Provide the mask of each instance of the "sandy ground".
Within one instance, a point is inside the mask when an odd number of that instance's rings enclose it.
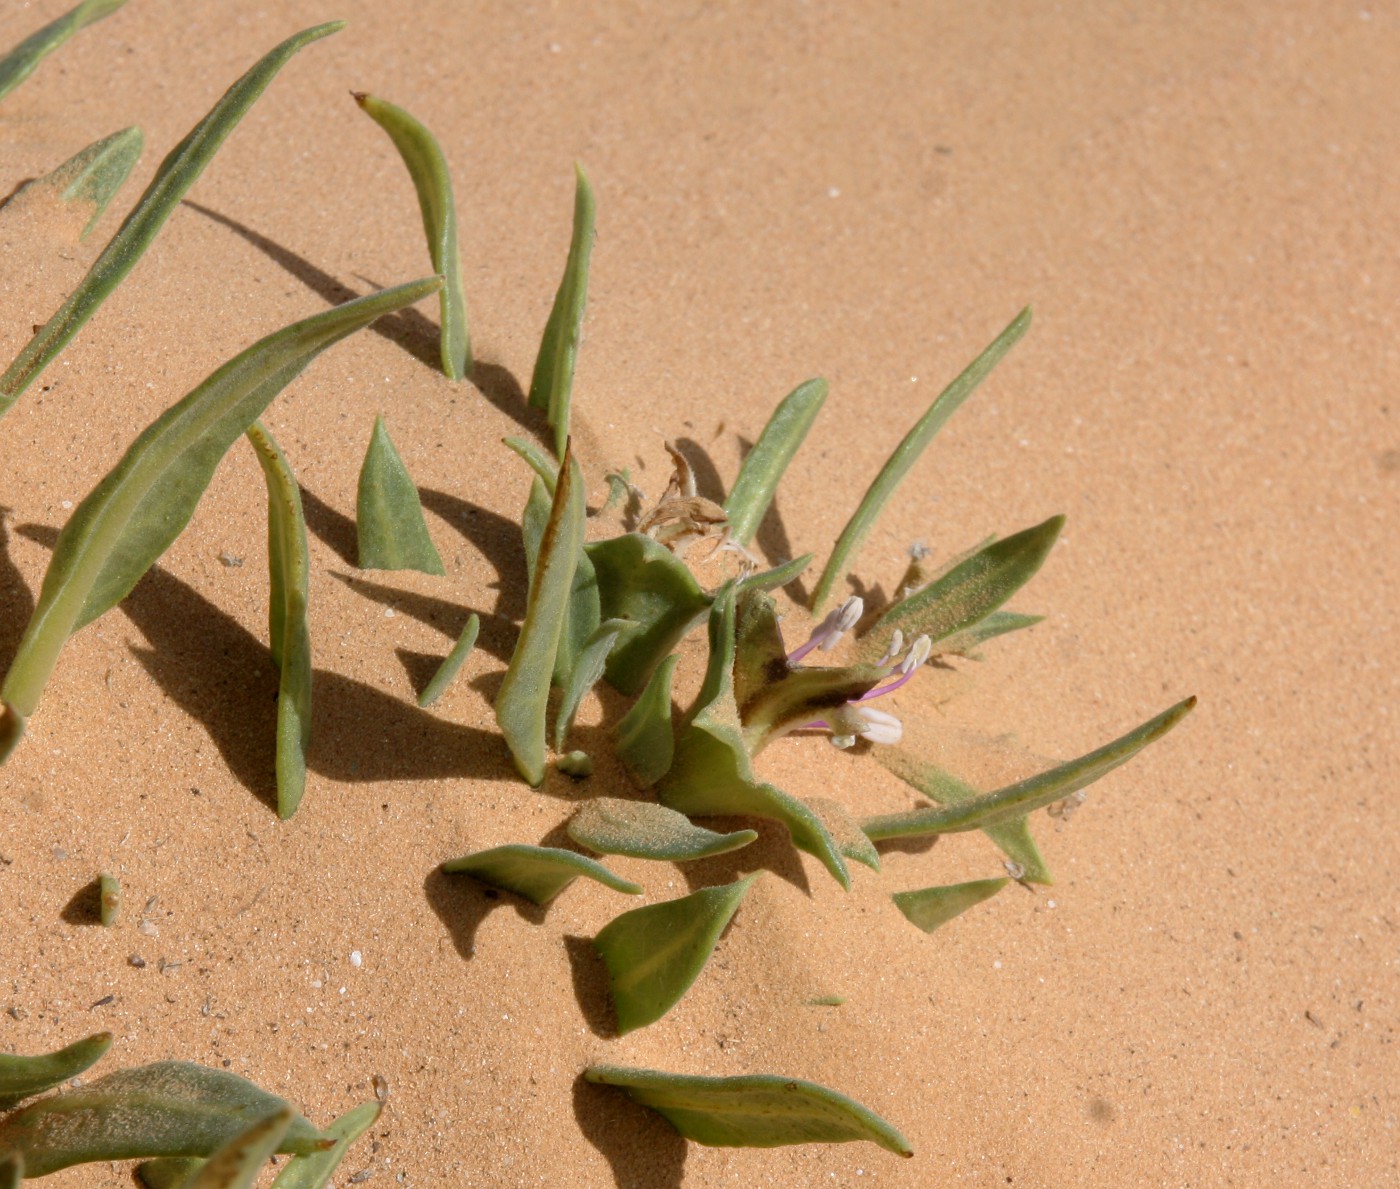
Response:
[[[24,744],[0,775],[0,1050],[38,1052],[105,1028],[119,1037],[103,1069],[175,1056],[235,1069],[326,1122],[388,1079],[391,1105],[336,1178],[372,1169],[372,1185],[1386,1185],[1397,1174],[1397,749],[1400,225],[1396,15],[1352,5],[598,5],[135,1],[67,46],[0,107],[0,193],[131,122],[148,137],[136,177],[88,243],[0,211],[0,356],[8,361],[75,283],[163,156],[241,71],[295,29],[340,16],[349,27],[294,58],[210,167],[143,262],[0,428],[6,533],[0,560],[0,653],[9,661],[63,520],[148,420],[256,337],[350,295],[429,272],[413,195],[391,145],[346,94],[366,89],[406,106],[437,131],[455,173],[478,382],[451,385],[432,368],[434,304],[346,342],[312,365],[267,414],[308,495],[317,701],[309,793],[289,824],[269,811],[272,718],[262,484],[251,450],[234,448],[186,532],[128,601],[71,640]],[[657,901],[740,871],[769,867],[692,992],[659,1024],[617,1040],[588,938],[625,906],[615,892],[577,885],[541,915],[434,873],[441,860],[496,843],[553,839],[581,790],[557,775],[538,793],[513,778],[489,709],[524,601],[516,520],[529,476],[498,439],[539,429],[520,401],[566,249],[575,159],[596,184],[600,230],[574,407],[594,504],[605,468],[626,465],[652,497],[667,478],[663,437],[687,438],[711,490],[728,483],[772,404],[803,378],[826,375],[833,393],[760,541],[771,556],[827,548],[881,460],[936,392],[1027,302],[1033,331],[936,442],[870,537],[859,571],[889,589],[914,538],[943,553],[1067,512],[1063,542],[1016,606],[1048,617],[951,678],[929,674],[898,697],[926,743],[982,783],[1094,747],[1191,692],[1201,704],[1178,732],[1099,785],[1069,824],[1036,818],[1055,886],[1004,894],[929,937],[909,926],[887,900],[898,889],[999,874],[998,854],[980,835],[890,854],[846,895],[774,830],[753,850],[691,870],[617,861]],[[865,1144],[739,1152],[688,1146],[652,1115],[578,1079],[597,1060],[699,1073],[774,1072],[826,1082],[885,1114],[915,1146],[909,1162]],[[381,410],[419,485],[449,576],[354,575],[352,520],[359,458]],[[766,755],[762,771],[793,793],[837,795],[861,813],[902,808],[911,794],[870,758],[795,739]],[[473,609],[486,625],[466,673],[430,714],[411,698]],[[128,907],[113,931],[71,922],[65,906],[101,870],[121,877]],[[67,0],[6,4],[0,45],[66,9]],[[56,1174],[54,1189],[131,1184],[123,1166]],[[621,706],[610,696],[584,710],[585,746]],[[617,792],[624,778],[606,762],[588,788]]]

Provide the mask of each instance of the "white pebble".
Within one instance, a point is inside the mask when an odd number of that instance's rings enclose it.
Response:
[[[360,951],[356,950],[350,953],[349,957],[349,961],[352,967],[359,968],[362,964],[362,956]]]

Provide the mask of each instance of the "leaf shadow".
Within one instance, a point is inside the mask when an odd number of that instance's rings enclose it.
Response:
[[[688,1143],[661,1115],[635,1102],[619,1089],[588,1082],[582,1073],[575,1080],[573,1090],[573,1111],[581,1132],[609,1163],[617,1189],[681,1189]]]
[[[344,574],[332,571],[330,576],[363,596],[412,618],[443,633],[455,645],[473,611],[449,600],[400,589],[351,574]],[[504,662],[509,662],[519,630],[515,622],[495,614],[477,612],[481,626],[474,651],[484,651]]]
[[[487,559],[496,571],[498,599],[494,615],[518,622],[524,618],[528,580],[520,523],[457,496],[430,488],[421,488],[420,493],[421,504],[455,528]]]
[[[591,938],[575,935],[566,935],[563,939],[569,962],[574,993],[586,1025],[594,1035],[602,1039],[614,1039],[618,1036],[615,1012],[609,988],[609,976],[606,967]]]
[[[796,555],[780,509],[781,494],[776,492],[755,533],[754,541],[770,566],[777,566],[790,560]],[[798,577],[783,588],[795,602],[805,605],[810,601],[804,578]],[[746,459],[756,443],[741,436],[738,440],[742,457]]]
[[[475,957],[475,936],[483,921],[496,909],[513,905],[521,918],[533,925],[542,925],[547,910],[524,899],[488,886],[467,875],[447,873],[440,866],[434,868],[424,880],[424,893],[428,904],[446,928],[459,955],[468,962]]]
[[[12,510],[0,505],[0,671],[8,671],[18,649],[19,643],[36,606],[35,598],[18,567],[14,563],[9,552],[9,532],[6,521]]]
[[[320,540],[348,566],[357,566],[358,554],[358,541],[357,528],[354,520],[323,501],[304,485],[299,484],[305,521],[310,532]]]
[[[97,876],[77,890],[60,911],[60,919],[68,924],[76,926],[92,926],[101,924],[101,877]]]
[[[799,854],[786,827],[782,823],[763,818],[735,816],[716,816],[697,819],[698,823],[717,832],[726,833],[743,829],[754,829],[760,837],[746,846],[719,855],[676,864],[691,892],[708,887],[731,883],[756,871],[768,871],[789,883],[805,895],[811,896],[811,887]]]

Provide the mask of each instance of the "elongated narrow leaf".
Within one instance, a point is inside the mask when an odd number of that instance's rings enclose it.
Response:
[[[546,905],[579,876],[591,878],[617,891],[633,895],[642,893],[641,887],[623,879],[595,860],[568,850],[511,843],[442,863],[443,872],[469,875],[485,883],[517,894],[541,906]]]
[[[813,555],[808,553],[766,571],[758,572],[740,580],[737,584],[739,591],[752,588],[767,592],[778,589],[785,586],[800,576],[812,561]]]
[[[883,652],[895,628],[902,631],[906,640],[926,634],[934,644],[984,621],[1029,580],[1041,566],[1060,533],[1065,518],[1058,515],[1038,525],[990,544],[926,587],[891,607],[861,643],[862,656],[877,656]]]
[[[992,897],[1010,881],[1006,878],[994,878],[904,892],[894,893],[891,898],[902,913],[917,927],[926,933],[930,933],[970,908]]]
[[[47,198],[62,204],[84,223],[78,233],[79,240],[86,237],[100,218],[140,157],[144,142],[143,134],[138,127],[129,127],[93,143],[47,174],[24,185],[11,201],[17,205]]]
[[[566,829],[572,841],[603,854],[615,854],[660,861],[680,862],[710,857],[746,846],[758,837],[756,830],[743,830],[722,834],[697,826],[682,814],[656,803],[601,797],[586,801],[567,824]]]
[[[1020,313],[974,361],[941,393],[892,454],[872,484],[840,536],[813,594],[812,609],[816,614],[823,609],[835,585],[846,576],[858,550],[888,499],[938,431],[1029,327],[1031,316],[1028,307]]]
[[[587,1068],[583,1076],[590,1082],[618,1087],[638,1103],[661,1113],[683,1137],[708,1146],[743,1147],[770,1147],[806,1143],[832,1143],[867,1140],[905,1158],[914,1154],[907,1140],[885,1120],[845,1095],[811,1082],[767,1074],[726,1077],[698,1077],[645,1069],[600,1065]]]
[[[478,636],[480,627],[479,615],[473,613],[469,617],[458,640],[423,690],[418,699],[419,707],[430,707],[448,687],[472,651]]]
[[[24,1169],[22,1157],[17,1153],[11,1153],[0,1157],[0,1189],[19,1189],[24,1176]]]
[[[51,1053],[35,1056],[25,1056],[0,1053],[0,1110],[7,1109],[23,1099],[42,1093],[81,1073],[101,1058],[114,1042],[112,1032],[99,1032]]]
[[[828,383],[822,379],[813,379],[801,384],[779,404],[756,443],[746,457],[724,507],[728,514],[731,537],[741,546],[750,543],[770,505],[783,474],[811,428],[828,394]]]
[[[1096,781],[1137,754],[1144,747],[1166,734],[1194,707],[1196,698],[1190,697],[1113,742],[1055,768],[986,795],[947,806],[868,818],[861,825],[872,840],[930,834],[957,832],[999,826],[1062,799]],[[876,752],[883,763],[902,779],[923,791],[923,781],[916,762],[905,756],[890,756]]]
[[[576,169],[576,188],[571,245],[566,266],[544,333],[532,378],[529,397],[530,406],[547,411],[548,421],[554,432],[556,454],[562,458],[569,432],[571,394],[586,302],[590,259],[594,239],[595,203],[591,188],[582,170]]]
[[[546,722],[548,693],[582,546],[586,511],[582,475],[566,444],[561,471],[530,588],[525,620],[495,704],[496,716],[519,773],[536,788],[544,780],[546,752]]]
[[[188,1184],[196,1177],[206,1162],[202,1159],[189,1157],[171,1157],[142,1162],[135,1169],[136,1179],[143,1189],[187,1189]]]
[[[112,927],[115,923],[120,909],[121,899],[120,884],[116,877],[109,874],[102,874],[99,879],[99,922],[105,927]]]
[[[264,1119],[253,1124],[227,1141],[217,1149],[186,1184],[182,1189],[250,1189],[285,1135],[296,1115],[291,1107],[285,1105]]]
[[[583,699],[602,678],[607,658],[622,632],[629,626],[624,621],[610,620],[598,626],[588,642],[574,660],[564,688],[556,720],[554,739],[554,750],[562,752]]]
[[[435,277],[379,292],[323,312],[270,335],[225,364],[142,432],[120,461],[75,510],[59,536],[36,606],[0,695],[21,718],[31,714],[65,641],[72,633],[119,602],[185,527],[225,452],[287,384],[321,351],[384,314],[434,293],[441,282]]]
[[[669,770],[674,756],[674,733],[672,725],[672,679],[680,657],[673,653],[655,669],[640,697],[615,728],[614,743],[616,752],[635,780],[644,788],[652,786]]]
[[[503,443],[526,462],[541,480],[551,498],[556,486],[559,467],[556,461],[533,443],[518,437],[508,437],[503,439]]]
[[[118,285],[149,246],[164,223],[235,126],[284,65],[301,48],[342,28],[344,22],[331,22],[301,32],[281,43],[238,80],[209,112],[166,157],[141,199],[66,302],[32,338],[0,378],[0,416],[10,407]]]
[[[377,416],[359,478],[357,500],[358,563],[361,569],[414,570],[438,576],[446,574],[441,558],[429,535],[417,488],[390,437],[382,416]]]
[[[325,1189],[333,1173],[344,1157],[349,1147],[375,1123],[382,1110],[382,1104],[376,1101],[362,1104],[345,1113],[324,1129],[324,1134],[335,1139],[335,1145],[327,1151],[294,1157],[273,1182],[271,1189]]]
[[[85,0],[74,8],[27,37],[0,59],[0,98],[2,98],[27,78],[37,67],[44,58],[56,50],[81,29],[113,13],[124,4],[127,0]]]
[[[450,175],[442,149],[430,130],[405,109],[371,95],[355,92],[355,101],[389,136],[402,157],[416,190],[433,268],[445,281],[441,294],[441,316],[440,348],[443,371],[450,379],[460,380],[472,369],[471,352],[457,232],[456,212]]]
[[[1044,620],[1043,616],[1021,614],[1003,610],[994,612],[969,627],[955,632],[941,640],[936,652],[946,655],[959,655],[974,659],[981,659],[977,650],[981,644],[998,637],[1034,626]]]
[[[27,1177],[41,1177],[75,1164],[101,1161],[173,1156],[207,1156],[251,1125],[287,1104],[234,1074],[185,1062],[169,1061],[115,1072],[74,1091],[40,1100],[0,1121],[0,1151],[17,1150],[24,1159]],[[297,1114],[277,1150],[301,1154],[323,1150],[333,1143]]]
[[[278,816],[286,820],[296,811],[304,794],[312,717],[312,687],[313,673],[308,614],[309,598],[309,554],[305,521],[299,487],[283,454],[269,432],[257,422],[247,432],[265,476],[268,493],[268,541],[270,580],[269,636],[273,660],[279,671],[275,764]]]
[[[706,888],[685,897],[632,910],[614,919],[599,932],[594,943],[608,969],[619,1036],[657,1021],[683,997],[700,973],[756,876],[757,872],[726,886]]]

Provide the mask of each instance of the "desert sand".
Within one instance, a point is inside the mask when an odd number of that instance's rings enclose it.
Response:
[[[1381,1185],[1398,1180],[1397,968],[1400,411],[1396,15],[1355,5],[600,5],[135,1],[74,39],[0,106],[0,194],[127,124],[144,129],[146,155],[94,235],[0,209],[0,354],[7,363],[79,279],[169,149],[259,55],[299,28],[341,17],[348,27],[295,57],[227,143],[130,277],[0,425],[0,664],[14,655],[59,526],[140,429],[226,359],[268,332],[356,294],[430,273],[413,190],[390,143],[349,98],[362,89],[407,107],[436,132],[453,170],[478,371],[456,385],[435,370],[435,302],[334,347],[276,400],[266,417],[308,494],[317,711],[307,799],[288,823],[270,809],[274,673],[268,656],[264,484],[249,448],[231,450],[188,529],[123,605],[73,637],[0,787],[0,1051],[40,1052],[107,1028],[118,1041],[96,1072],[173,1057],[233,1069],[325,1122],[389,1084],[388,1108],[333,1182],[368,1169],[372,1186]],[[687,442],[710,495],[722,494],[772,406],[801,380],[824,375],[833,390],[759,541],[768,560],[828,548],[881,461],[938,391],[1027,303],[1034,328],[937,439],[878,523],[857,564],[866,583],[891,590],[916,539],[943,557],[1063,511],[1069,526],[1042,572],[1012,605],[1046,620],[896,695],[913,739],[983,787],[1091,749],[1191,693],[1200,705],[1178,730],[1096,786],[1071,820],[1034,819],[1054,886],[1015,887],[928,936],[893,910],[891,891],[1002,874],[999,852],[979,834],[889,852],[845,894],[781,832],[697,870],[616,859],[655,902],[742,872],[767,869],[691,992],[660,1023],[617,1039],[590,937],[630,902],[580,881],[542,914],[436,872],[442,860],[503,842],[554,842],[576,799],[629,788],[600,741],[623,704],[611,693],[586,703],[579,742],[601,758],[587,786],[553,773],[540,792],[515,779],[491,712],[525,598],[517,520],[530,475],[499,439],[541,428],[520,397],[564,262],[576,160],[592,177],[600,212],[574,422],[594,507],[620,466],[654,499],[669,476],[663,439]],[[877,1110],[912,1141],[908,1162],[868,1144],[729,1151],[685,1144],[657,1117],[579,1078],[594,1061],[712,1074],[772,1072],[824,1082]],[[383,413],[422,494],[447,577],[354,569],[354,485],[375,413]],[[904,809],[917,798],[873,760],[807,737],[774,745],[760,771],[796,796],[835,795],[860,814]],[[430,713],[413,696],[473,610],[484,631],[463,675]],[[69,902],[101,870],[120,876],[126,908],[114,929],[70,921]],[[69,0],[28,0],[0,14],[6,47],[67,8]],[[57,1173],[53,1189],[131,1185],[122,1164]],[[704,645],[694,636],[682,661],[693,687]]]

